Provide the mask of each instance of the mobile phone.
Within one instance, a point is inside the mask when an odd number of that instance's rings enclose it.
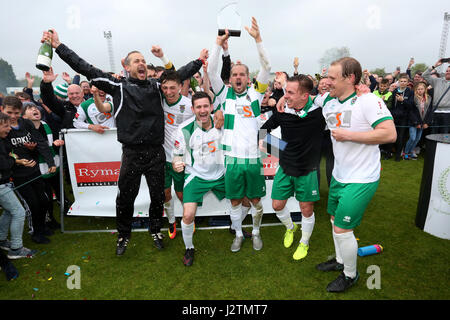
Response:
[[[399,67],[395,68],[399,71],[402,69]]]
[[[449,63],[450,62],[450,58],[442,58],[441,61],[441,63]]]

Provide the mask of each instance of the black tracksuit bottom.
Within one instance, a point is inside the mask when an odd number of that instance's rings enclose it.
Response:
[[[164,200],[165,200],[164,192],[165,162],[166,160],[163,146],[147,145],[143,145],[131,146],[123,145],[122,150],[122,155],[120,172],[118,182],[118,194],[116,200],[116,221],[119,238],[124,237],[131,238],[131,233],[135,200],[138,194],[142,175],[144,175],[146,179],[150,194],[149,223],[149,229],[150,233],[155,233],[160,232],[162,221]]]
[[[33,229],[34,234],[40,234],[42,235],[45,231],[45,220],[47,209],[47,205],[49,200],[45,192],[45,183],[42,177],[29,183],[27,182],[33,179],[32,175],[31,177],[14,177],[14,183],[15,187],[21,186],[17,190],[24,199],[28,205],[31,212]],[[22,184],[28,183],[25,185]]]

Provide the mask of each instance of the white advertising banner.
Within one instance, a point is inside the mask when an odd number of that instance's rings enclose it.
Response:
[[[442,143],[437,143],[435,157],[432,185],[428,211],[424,227],[424,231],[443,239],[450,239],[450,159],[450,144]]]
[[[68,215],[81,216],[91,216],[114,217],[116,213],[115,206],[118,189],[117,182],[119,177],[122,149],[121,145],[117,140],[116,129],[106,130],[104,134],[99,134],[89,130],[70,129],[65,134],[65,141],[70,177],[74,195],[74,202],[68,211]],[[265,175],[269,178],[266,182],[266,196],[262,200],[265,213],[274,213],[270,196],[273,182],[270,178],[274,176],[278,163],[278,158],[269,156],[263,160]],[[204,197],[203,206],[198,208],[197,216],[217,216],[226,214],[225,205],[225,200],[220,201],[209,191]],[[134,211],[134,217],[147,217],[149,208],[150,200],[149,192],[145,177],[142,176],[140,190],[135,202]],[[177,198],[172,189],[172,196],[175,200],[175,216],[182,217],[182,204]],[[300,212],[299,203],[292,197],[286,205],[291,212]]]

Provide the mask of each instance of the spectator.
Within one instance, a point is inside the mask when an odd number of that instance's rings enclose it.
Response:
[[[24,247],[22,238],[24,225],[25,211],[22,205],[13,190],[13,185],[10,181],[12,173],[13,166],[28,166],[32,164],[32,161],[15,158],[11,153],[10,145],[6,139],[11,129],[10,122],[10,118],[7,114],[0,112],[0,200],[0,204],[4,210],[0,218],[0,248],[4,250],[8,250],[8,255],[10,259],[24,258],[35,253],[31,250]],[[4,269],[8,279],[9,268],[14,269],[1,251],[2,258],[0,260],[0,266]],[[10,231],[11,241],[6,240]]]
[[[450,131],[450,66],[447,67],[444,78],[437,78],[432,76],[433,71],[439,66],[442,65],[442,59],[439,59],[435,64],[435,65],[427,69],[423,74],[424,79],[434,88],[432,107],[434,111],[432,118],[433,127],[432,132],[435,133],[449,133]]]
[[[101,134],[107,129],[115,127],[115,121],[113,115],[114,113],[112,97],[94,86],[92,86],[91,89],[93,97],[85,101],[78,107],[78,111],[75,116],[73,126],[78,129],[88,129]]]
[[[55,193],[58,200],[60,200],[60,184],[59,175],[60,159],[57,150],[60,146],[64,145],[64,140],[59,140],[58,134],[52,131],[48,124],[41,120],[40,113],[36,106],[31,102],[23,103],[22,113],[22,117],[31,121],[36,129],[41,135],[44,140],[48,141],[48,145],[51,151],[57,170],[53,173],[48,173],[49,169],[43,157],[39,155],[39,165],[41,173],[45,183],[45,191],[47,198],[47,207],[46,226],[51,229],[59,229],[61,226],[56,220],[54,216],[53,201],[53,194]]]
[[[411,159],[416,160],[417,156],[414,152],[414,150],[421,138],[423,130],[427,129],[431,123],[432,119],[431,97],[427,93],[427,86],[425,82],[420,82],[416,84],[414,91],[414,107],[410,110],[409,117],[409,139],[405,147],[405,154],[404,159],[409,160]]]
[[[12,176],[19,193],[25,200],[31,211],[33,232],[32,240],[37,243],[45,244],[51,242],[46,236],[51,235],[51,232],[45,228],[45,221],[47,205],[48,200],[45,193],[45,184],[41,176],[40,170],[37,164],[37,156],[42,155],[50,168],[48,173],[52,173],[56,172],[56,168],[53,157],[47,143],[36,129],[31,121],[20,117],[22,104],[17,97],[9,96],[4,99],[1,111],[9,115],[11,120],[11,126],[12,130],[8,133],[7,138],[8,148],[20,159],[25,159],[31,161],[32,166],[14,166]]]
[[[86,101],[93,97],[93,95],[91,91],[91,86],[89,82],[87,81],[82,81],[80,84],[80,85],[83,95],[84,100]]]
[[[15,266],[13,264],[7,257],[4,253],[0,251],[0,269],[3,269],[5,273],[7,281],[9,281],[13,279],[16,279],[19,275],[19,273]]]
[[[409,79],[408,74],[404,73],[399,75],[399,87],[394,90],[393,93],[394,98],[393,103],[393,107],[391,110],[395,122],[397,133],[397,140],[395,144],[395,161],[400,161],[402,158],[402,151],[405,145],[406,133],[408,126],[408,116],[410,111],[414,105],[414,94],[408,86]]]

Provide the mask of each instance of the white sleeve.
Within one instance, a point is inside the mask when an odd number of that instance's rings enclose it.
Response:
[[[393,120],[392,116],[389,110],[386,106],[382,99],[378,97],[373,94],[366,94],[359,97],[363,100],[361,104],[364,116],[372,128],[374,128],[380,123],[386,120]]]
[[[219,63],[220,57],[221,47],[215,43],[211,51],[211,53],[209,59],[208,67],[208,71],[207,71],[210,82],[215,95],[216,95],[223,89],[224,85],[219,73]]]
[[[89,125],[89,124],[85,122],[86,120],[86,116],[84,111],[82,107],[80,105],[77,109],[77,112],[73,120],[73,124],[75,128],[80,129],[88,129]]]
[[[179,127],[176,132],[175,137],[173,152],[173,156],[184,156],[184,155],[186,151],[186,144],[183,132],[182,131],[181,127]]]
[[[261,68],[256,79],[259,83],[264,84],[268,84],[269,80],[271,67],[270,62],[268,58],[268,56],[263,45],[263,42],[258,42],[260,43],[256,43],[256,45],[260,62],[261,66]]]

